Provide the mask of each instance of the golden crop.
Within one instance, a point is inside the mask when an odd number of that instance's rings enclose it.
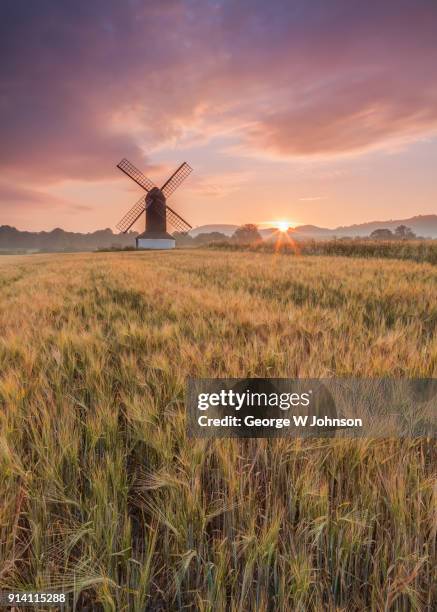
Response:
[[[198,250],[161,253],[115,253],[2,257],[0,267],[0,588],[69,590],[78,609],[135,610],[193,609],[214,611],[313,610],[432,610],[437,603],[437,444],[429,440],[187,440],[185,433],[184,397],[186,377],[270,377],[389,376],[437,377],[437,269],[430,264],[389,260]]]

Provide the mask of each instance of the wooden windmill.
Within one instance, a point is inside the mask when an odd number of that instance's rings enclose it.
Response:
[[[154,249],[170,249],[175,247],[175,239],[167,230],[167,225],[171,225],[177,232],[187,232],[193,227],[167,204],[167,198],[176,190],[192,171],[191,167],[185,162],[177,169],[163,185],[160,189],[133,165],[127,159],[123,159],[117,167],[144,189],[145,193],[124,216],[115,227],[125,234],[144,212],[145,216],[145,231],[136,238],[137,248]]]

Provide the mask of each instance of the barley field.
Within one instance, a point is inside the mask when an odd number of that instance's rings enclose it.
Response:
[[[203,250],[160,253],[102,253],[1,257],[0,267],[0,589],[68,591],[70,610],[198,610],[202,611],[435,610],[437,605],[437,444],[431,440],[189,440],[185,433],[184,395],[186,377],[305,377],[356,376],[437,377],[437,267],[408,261]]]
[[[319,255],[353,257],[363,258],[396,259],[426,263],[437,264],[437,240],[375,240],[363,238],[345,239],[345,238],[326,240],[294,240],[290,237],[278,235],[274,241],[261,241],[244,245],[228,241],[224,242],[214,241],[210,244],[210,248],[231,251],[246,251],[271,253],[276,252],[292,255]]]

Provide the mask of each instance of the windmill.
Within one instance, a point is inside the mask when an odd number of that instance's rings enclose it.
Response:
[[[187,232],[193,227],[187,222],[167,204],[166,200],[180,185],[188,176],[192,172],[192,168],[185,162],[181,164],[160,189],[133,165],[126,159],[124,159],[116,166],[123,172],[144,189],[145,193],[124,216],[115,227],[125,234],[139,218],[145,212],[145,231],[136,238],[136,248],[157,249],[170,249],[175,248],[175,240],[171,234],[167,233],[167,223],[171,225],[179,232]]]

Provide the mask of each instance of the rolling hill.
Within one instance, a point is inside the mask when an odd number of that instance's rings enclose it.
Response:
[[[375,229],[387,228],[393,230],[400,225],[405,225],[412,229],[416,235],[428,238],[437,238],[437,215],[420,215],[409,218],[393,220],[379,221],[372,221],[360,224],[346,225],[333,228],[329,228],[312,225],[303,225],[294,227],[297,237],[319,239],[348,236],[351,237],[362,237],[369,236]],[[229,236],[237,229],[238,225],[220,224],[212,224],[196,227],[189,233],[194,237],[202,233],[219,232]],[[262,237],[268,237],[274,230],[270,228],[260,230]]]

